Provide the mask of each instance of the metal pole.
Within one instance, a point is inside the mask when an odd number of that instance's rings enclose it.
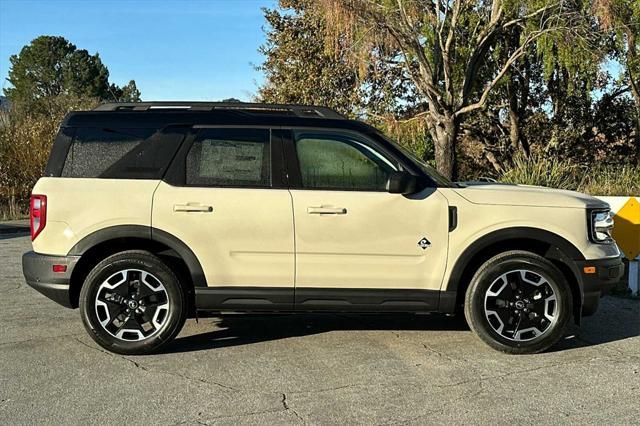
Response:
[[[634,260],[629,260],[629,276],[628,283],[630,290],[631,288],[632,295],[640,295],[639,286],[639,273],[638,269],[640,258],[640,256]]]

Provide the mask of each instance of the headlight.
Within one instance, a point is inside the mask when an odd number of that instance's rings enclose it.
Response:
[[[590,212],[589,219],[589,236],[591,241],[595,243],[605,244],[613,241],[611,234],[614,224],[613,218],[609,209],[604,210],[594,210]]]

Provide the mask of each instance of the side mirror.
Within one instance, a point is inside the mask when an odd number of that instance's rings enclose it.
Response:
[[[389,193],[394,193],[406,195],[416,192],[417,182],[417,178],[409,173],[404,171],[395,171],[391,173],[387,182],[387,186],[386,188]]]

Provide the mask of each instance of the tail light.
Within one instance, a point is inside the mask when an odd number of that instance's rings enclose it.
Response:
[[[31,240],[33,241],[39,234],[43,230],[46,225],[47,199],[46,195],[32,195],[30,201],[30,220]]]

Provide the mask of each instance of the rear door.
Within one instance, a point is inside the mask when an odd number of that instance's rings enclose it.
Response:
[[[290,168],[295,222],[296,260],[296,309],[310,310],[381,311],[431,311],[437,309],[441,281],[445,270],[448,245],[448,205],[445,197],[435,188],[427,188],[411,196],[390,193],[385,189],[390,172],[406,170],[401,161],[386,151],[383,146],[358,133],[341,130],[298,129],[286,141],[287,164]]]
[[[154,196],[152,226],[169,233],[183,241],[194,253],[202,266],[208,287],[196,290],[198,308],[209,309],[291,309],[293,300],[294,264],[293,220],[290,194],[284,183],[282,164],[282,151],[280,139],[268,128],[203,127],[194,129],[194,133],[182,147],[165,179],[158,187]]]

